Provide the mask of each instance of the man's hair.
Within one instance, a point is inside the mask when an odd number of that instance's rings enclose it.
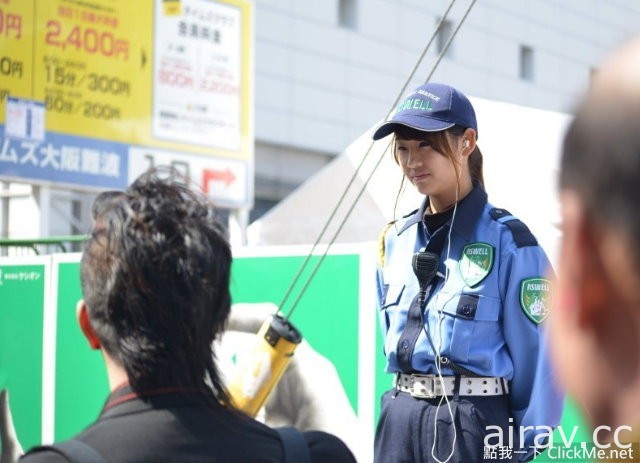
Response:
[[[203,388],[208,384],[221,402],[228,401],[214,363],[212,341],[224,328],[230,309],[229,277],[232,256],[224,230],[215,219],[213,209],[204,196],[191,190],[183,183],[172,177],[163,180],[155,171],[140,176],[125,192],[105,192],[98,196],[93,206],[95,223],[81,260],[82,292],[87,305],[91,324],[104,348],[125,369],[133,389],[139,391],[168,386]]]
[[[560,188],[573,190],[582,198],[589,215],[592,219],[617,229],[629,238],[628,243],[632,245],[640,234],[640,109],[637,98],[624,99],[621,95],[603,93],[584,102],[578,109],[565,137],[561,165]],[[640,245],[630,250],[636,263],[640,265]]]

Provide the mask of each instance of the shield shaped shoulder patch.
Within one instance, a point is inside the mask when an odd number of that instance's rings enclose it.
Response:
[[[537,324],[542,323],[549,315],[551,308],[551,284],[549,280],[544,278],[531,278],[525,279],[521,282],[520,297],[520,305],[527,317]]]
[[[466,245],[462,251],[462,256],[459,265],[460,270],[463,280],[471,287],[476,286],[487,277],[491,270],[494,262],[494,247],[486,243],[477,242]]]

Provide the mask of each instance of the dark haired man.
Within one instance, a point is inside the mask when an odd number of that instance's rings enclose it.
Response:
[[[563,234],[554,309],[550,326],[553,352],[563,382],[582,408],[594,429],[594,443],[626,448],[629,442],[637,442],[640,435],[640,76],[640,36],[619,49],[605,61],[593,80],[589,94],[581,104],[567,133],[563,150],[560,180]],[[638,461],[636,457],[625,461]]]
[[[212,342],[224,329],[230,310],[229,280],[231,252],[223,231],[215,220],[209,202],[179,182],[150,173],[136,180],[126,191],[102,193],[93,206],[95,223],[81,261],[81,274],[83,297],[77,308],[79,324],[91,347],[103,351],[111,392],[98,420],[75,438],[59,446],[37,448],[27,453],[20,461],[25,463],[78,461],[141,462],[283,462],[283,446],[277,432],[245,416],[231,407],[213,359]],[[303,434],[311,462],[355,462],[347,447],[334,436],[320,432],[308,432]]]

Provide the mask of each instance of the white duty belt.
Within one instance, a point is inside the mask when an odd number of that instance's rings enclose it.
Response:
[[[433,398],[440,397],[444,395],[453,396],[455,376],[443,376],[442,381],[438,375],[431,375],[409,374],[397,373],[395,379],[395,387],[400,391],[408,393],[414,397],[419,398]],[[463,396],[494,396],[505,395],[509,393],[507,382],[499,377],[477,377],[461,376],[458,395]]]

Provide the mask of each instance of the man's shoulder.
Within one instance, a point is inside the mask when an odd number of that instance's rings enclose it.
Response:
[[[36,448],[31,450],[19,459],[18,463],[69,463],[69,460],[65,458],[62,454],[52,449],[46,448]]]
[[[50,445],[37,446],[30,450],[19,462],[36,463],[41,462],[56,463],[61,462],[70,463],[107,463],[107,460],[94,448],[90,445],[80,440],[77,437]]]
[[[105,463],[107,457],[109,462],[150,461],[180,461],[181,456],[186,461],[209,461],[212,456],[231,456],[238,448],[247,451],[241,436],[250,435],[255,438],[250,453],[261,451],[269,455],[278,453],[280,449],[277,437],[271,429],[251,420],[233,419],[232,415],[219,417],[198,407],[185,406],[177,409],[162,408],[127,414],[101,418],[72,439],[49,446],[33,447],[18,463]],[[90,452],[90,456],[78,452],[78,446],[80,451]],[[171,436],[170,440],[161,436]],[[187,446],[188,452],[184,453]]]
[[[65,458],[65,452],[56,451],[60,445],[77,443],[86,450],[86,447],[115,461],[174,461],[167,456],[183,455],[185,442],[200,443],[196,448],[192,446],[188,461],[208,461],[205,457],[214,455],[229,458],[248,453],[256,456],[261,461],[277,461],[281,458],[282,446],[278,433],[274,429],[238,413],[224,410],[214,414],[196,407],[183,407],[168,414],[153,410],[142,413],[101,419],[70,440],[55,444],[56,448],[46,447],[36,447],[24,456],[19,463],[67,463],[78,459],[66,453],[70,458]],[[345,463],[356,463],[355,459],[346,445],[334,435],[320,431],[309,431],[301,433],[307,444],[312,463],[326,462]],[[152,436],[171,434],[172,438],[158,442]],[[140,445],[146,439],[154,440],[154,445]],[[245,446],[248,435],[253,443],[249,449]],[[176,425],[191,422],[192,426]],[[167,419],[167,415],[171,415],[173,419]]]
[[[329,461],[337,463],[355,463],[356,459],[342,440],[331,434],[320,431],[308,431],[302,433],[308,445],[312,463]]]

